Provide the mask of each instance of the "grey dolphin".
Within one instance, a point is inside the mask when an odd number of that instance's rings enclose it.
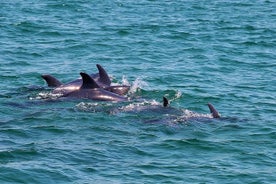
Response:
[[[169,100],[165,97],[163,97],[163,107],[167,107],[169,104]]]
[[[111,81],[107,73],[101,65],[97,64],[96,66],[97,66],[99,73],[95,74],[91,74],[90,77],[94,79],[99,86],[99,87],[111,92],[121,95],[124,95],[129,91],[130,87],[130,86],[125,85],[111,86]],[[47,83],[49,87],[55,87],[55,89],[53,91],[54,94],[61,93],[59,94],[64,94],[69,93],[80,88],[82,84],[82,79],[77,79],[68,83],[64,84],[54,77],[50,75],[42,75],[42,77]]]
[[[219,113],[211,103],[206,104],[208,105],[211,115],[212,113],[213,118],[220,118],[221,117]]]
[[[61,82],[57,79],[54,77],[50,75],[41,75],[41,76],[47,83],[48,87],[58,87],[64,84],[61,83],[63,82]]]
[[[69,88],[73,86],[80,87],[82,84],[82,79],[80,78],[72,81],[65,84],[64,84],[56,78],[50,75],[42,75],[42,78],[46,81],[48,86],[50,87],[54,87],[58,88],[62,89],[63,88]],[[99,86],[103,87],[110,86],[111,82],[109,77],[105,70],[103,69],[101,65],[97,64],[96,66],[97,66],[99,73],[89,75],[96,81]],[[56,89],[58,90],[60,89]]]
[[[211,103],[209,103],[207,104],[211,114],[213,118],[221,118],[220,114],[219,113]],[[169,105],[169,100],[165,97],[163,97],[163,107],[168,107]]]
[[[139,102],[135,102],[130,105],[125,106],[121,107],[118,109],[114,109],[113,108],[112,113],[122,112],[137,113],[137,112],[141,113],[145,115],[149,114],[150,116],[155,113],[159,114],[166,114],[166,118],[178,120],[183,121],[181,120],[187,121],[185,120],[191,119],[220,118],[219,112],[217,111],[211,103],[207,103],[211,113],[211,116],[210,116],[206,114],[199,114],[195,112],[190,111],[187,109],[178,108],[170,107],[169,104],[169,100],[165,97],[163,97],[163,101],[161,105],[155,102],[151,104],[152,103]],[[160,117],[158,115],[158,119],[154,119],[153,121],[158,121],[159,123]]]
[[[80,98],[84,99],[88,99],[102,101],[125,101],[129,100],[127,98],[111,92],[103,89],[104,88],[100,88],[100,87],[93,78],[91,78],[88,74],[81,72],[80,74],[82,78],[82,84],[80,88],[78,89],[63,95],[62,97]]]

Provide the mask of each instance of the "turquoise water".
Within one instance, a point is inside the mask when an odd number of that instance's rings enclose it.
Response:
[[[275,93],[276,89],[276,2],[271,0],[199,1],[89,1],[82,0],[69,1],[16,0],[0,3],[0,70],[0,183],[202,183],[276,183],[276,127],[275,123],[276,101]],[[119,104],[106,102],[102,103],[85,100],[50,100],[46,98],[49,91],[40,74],[52,74],[65,83],[79,77],[79,72],[95,73],[97,63],[102,65],[112,77],[114,83],[129,83],[132,87],[129,96],[141,99],[140,102],[130,102]],[[171,101],[171,107],[176,109],[169,112],[156,111],[150,107],[160,103],[165,94]],[[201,118],[208,115],[207,102],[212,102],[224,118],[220,119]],[[129,112],[121,110],[129,107],[145,106],[146,110]],[[185,114],[187,110],[197,113],[199,118],[192,118]]]

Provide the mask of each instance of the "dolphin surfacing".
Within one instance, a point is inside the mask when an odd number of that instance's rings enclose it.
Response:
[[[125,85],[121,85],[111,86],[111,81],[107,73],[103,67],[101,65],[97,64],[98,73],[94,74],[91,74],[90,77],[94,79],[97,84],[99,85],[99,87],[111,92],[121,95],[125,95],[130,90],[130,86]],[[61,94],[66,94],[71,92],[80,88],[82,84],[82,80],[81,78],[64,84],[54,77],[50,75],[42,75],[41,77],[45,80],[49,88],[50,87],[54,87],[53,93],[56,94],[60,93]]]
[[[219,113],[211,103],[209,103],[207,104],[211,114],[213,118],[221,118],[221,115]],[[169,100],[165,97],[163,97],[163,107],[168,107],[169,105]]]
[[[58,87],[62,85],[62,82],[61,82],[57,79],[54,77],[50,75],[41,75],[41,76],[46,82],[49,88],[50,87]]]
[[[117,101],[117,102],[121,101],[125,101],[129,100],[127,98],[103,89],[104,88],[100,88],[100,87],[93,78],[91,78],[88,74],[81,72],[80,74],[82,78],[82,84],[80,88],[64,95],[62,96],[64,97],[79,98],[84,99],[88,99],[102,101]]]
[[[206,104],[208,105],[211,115],[212,113],[213,118],[220,118],[221,117],[219,113],[211,103]]]

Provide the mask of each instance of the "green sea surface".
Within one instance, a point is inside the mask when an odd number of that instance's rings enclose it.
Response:
[[[236,183],[269,184],[276,183],[276,66],[276,2],[272,0],[235,0],[193,1],[189,0],[165,1],[143,0],[139,1],[121,0],[112,1],[64,0],[15,0],[0,2],[0,173],[0,183],[138,183]],[[80,77],[79,72],[97,73],[96,64],[101,64],[112,78],[114,84],[131,84],[131,90],[128,95],[133,100],[121,103],[107,102],[98,102],[90,100],[49,99],[50,90],[40,74],[51,74],[66,83]],[[222,119],[211,119],[207,105],[210,101],[222,115]],[[170,100],[170,111],[164,111],[161,106],[163,95]]]

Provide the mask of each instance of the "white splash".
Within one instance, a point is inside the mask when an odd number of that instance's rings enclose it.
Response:
[[[150,101],[146,101],[146,100],[142,102],[134,102],[125,106],[119,108],[120,111],[128,112],[129,111],[139,111],[152,108],[153,107],[160,106],[162,105],[158,102],[154,100]]]
[[[48,99],[53,100],[57,99],[63,95],[58,93],[54,94],[50,92],[41,92],[35,97],[30,97],[30,100],[35,100]]]
[[[137,77],[133,83],[132,83],[129,93],[134,93],[139,89],[143,87],[145,87],[149,85],[139,77],[138,78]]]
[[[182,96],[182,92],[178,90],[177,89],[177,93],[175,95],[175,99],[177,99],[181,97]]]
[[[175,100],[180,98],[182,95],[181,91],[177,90],[173,98],[169,100],[171,101],[171,102]]]
[[[99,105],[97,104],[99,103],[90,103],[80,102],[80,103],[76,105],[76,108],[80,109],[78,110],[86,111],[90,111],[94,112],[96,110],[92,110]]]
[[[75,107],[79,110],[89,112],[105,112],[109,107],[113,107],[112,104],[113,103],[109,103],[93,102],[82,102],[78,103]]]
[[[126,77],[123,75],[122,78],[122,85],[125,85],[130,86],[130,84]]]
[[[188,118],[212,118],[212,115],[210,114],[205,114],[197,113],[186,109],[185,108],[183,117]]]

